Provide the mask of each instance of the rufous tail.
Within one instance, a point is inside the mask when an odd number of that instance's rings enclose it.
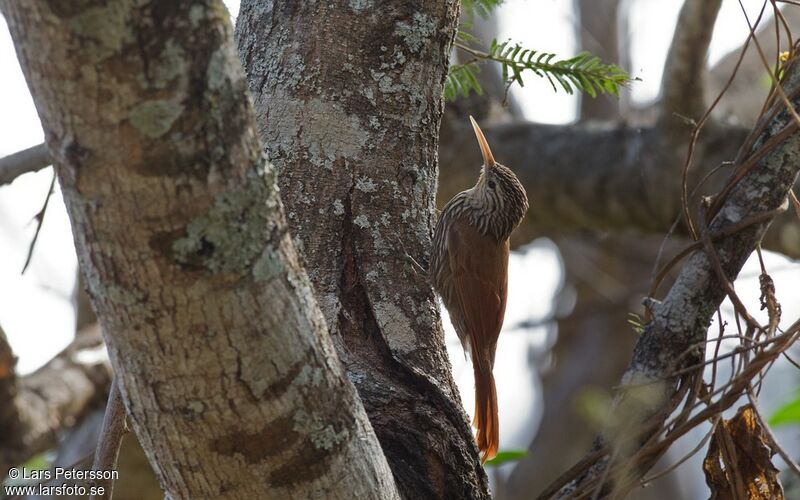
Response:
[[[478,447],[481,453],[482,464],[495,457],[499,448],[499,430],[498,407],[496,390],[491,363],[481,357],[481,353],[473,353],[473,367],[475,383],[475,414],[473,423],[477,429],[476,439]]]

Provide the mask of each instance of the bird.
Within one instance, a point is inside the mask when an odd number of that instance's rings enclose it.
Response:
[[[476,428],[476,443],[481,454],[481,463],[495,457],[499,448],[498,404],[493,372],[497,344],[504,318],[508,291],[509,237],[525,216],[529,206],[525,190],[517,177],[511,169],[496,162],[485,137],[476,121],[470,115],[470,120],[482,154],[483,162],[477,182],[473,187],[455,195],[441,210],[434,232],[430,262],[428,272],[434,288],[441,298],[465,352],[472,360],[475,383],[475,411],[473,424]]]

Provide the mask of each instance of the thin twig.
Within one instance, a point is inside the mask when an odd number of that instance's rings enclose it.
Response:
[[[47,148],[45,144],[40,144],[13,154],[0,158],[0,186],[10,183],[18,177],[25,173],[38,171],[49,166],[52,162]]]
[[[779,207],[778,209],[756,214],[711,234],[712,241],[716,241],[725,237],[731,236],[753,225],[763,223],[771,219],[785,210]],[[665,265],[657,272],[650,289],[648,296],[653,297],[655,296],[659,286],[670,270],[681,260],[692,252],[702,247],[702,242],[695,241],[684,248],[680,251]]]
[[[800,364],[797,362],[790,356],[785,352],[782,353],[782,354],[787,360],[787,361],[797,368],[800,369]]]
[[[794,209],[799,219],[800,217],[800,201],[797,196],[792,189],[791,191],[790,189],[789,196],[791,201],[794,207]]]
[[[649,477],[645,478],[640,481],[643,486],[665,476],[675,470],[701,450],[709,440],[717,426],[721,417],[718,415],[712,418],[712,424],[711,428],[697,445],[689,452],[676,462],[662,471],[659,472]]]
[[[116,470],[117,460],[123,437],[127,433],[126,418],[126,412],[118,385],[118,379],[115,375],[112,382],[104,418],[95,454],[93,466],[93,471],[101,471],[107,474]],[[97,488],[98,495],[92,496],[92,500],[111,500],[113,492],[113,479],[98,479],[94,484]]]
[[[54,191],[56,176],[55,171],[53,171],[53,175],[51,181],[44,203],[41,209],[33,219],[38,223],[33,238],[30,243],[25,263],[20,274],[24,274],[30,264],[35,246],[41,229],[43,224],[44,217],[51,197]]]
[[[784,103],[788,112],[791,114],[797,124],[800,125],[800,116],[793,105],[789,100],[784,90],[778,77],[775,73],[778,69],[773,70],[769,65],[757,37],[754,37],[754,42],[760,58],[765,68],[771,79],[772,84]],[[739,0],[740,7],[751,31],[754,32],[755,28],[750,22],[749,18],[747,15],[746,10],[741,0]]]
[[[747,396],[753,408],[753,411],[761,427],[768,438],[772,449],[778,453],[787,465],[796,475],[800,476],[800,467],[783,448],[778,442],[773,433],[770,427],[765,420],[758,409],[756,396],[754,395],[752,386],[748,386],[747,392]]]

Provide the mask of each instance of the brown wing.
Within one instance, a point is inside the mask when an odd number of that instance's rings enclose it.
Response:
[[[473,358],[476,354],[475,349],[480,349],[492,367],[497,340],[503,323],[507,297],[507,275],[509,248],[508,241],[497,243],[491,237],[483,236],[471,225],[462,221],[455,221],[448,235],[447,247],[455,300],[461,313],[465,334],[469,336]]]
[[[448,255],[452,275],[453,293],[460,317],[456,320],[462,330],[459,334],[470,346],[475,382],[475,425],[477,429],[476,442],[482,454],[481,458],[483,462],[494,457],[499,449],[499,425],[497,395],[492,371],[497,341],[503,323],[507,294],[507,269],[509,249],[508,241],[499,244],[484,236],[467,223],[456,222],[448,235]]]

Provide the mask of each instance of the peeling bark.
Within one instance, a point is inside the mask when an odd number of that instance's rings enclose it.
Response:
[[[404,253],[423,263],[427,260],[435,211],[438,129],[442,111],[442,88],[458,15],[458,2],[358,1],[301,4],[252,0],[242,2],[237,28],[239,49],[254,97],[259,129],[269,156],[280,172],[279,180],[292,232],[305,255],[312,281],[341,358],[364,403],[403,496],[410,498],[486,498],[486,478],[451,375],[444,345],[438,307],[426,277],[415,272]]]
[[[8,0],[1,2],[54,159],[72,226],[80,264],[99,318],[132,424],[169,498],[354,497],[397,497],[392,477],[354,389],[344,375],[326,331],[325,323],[291,240],[276,186],[275,168],[262,157],[243,74],[232,41],[228,12],[220,1],[184,2],[119,1],[106,4]]]

